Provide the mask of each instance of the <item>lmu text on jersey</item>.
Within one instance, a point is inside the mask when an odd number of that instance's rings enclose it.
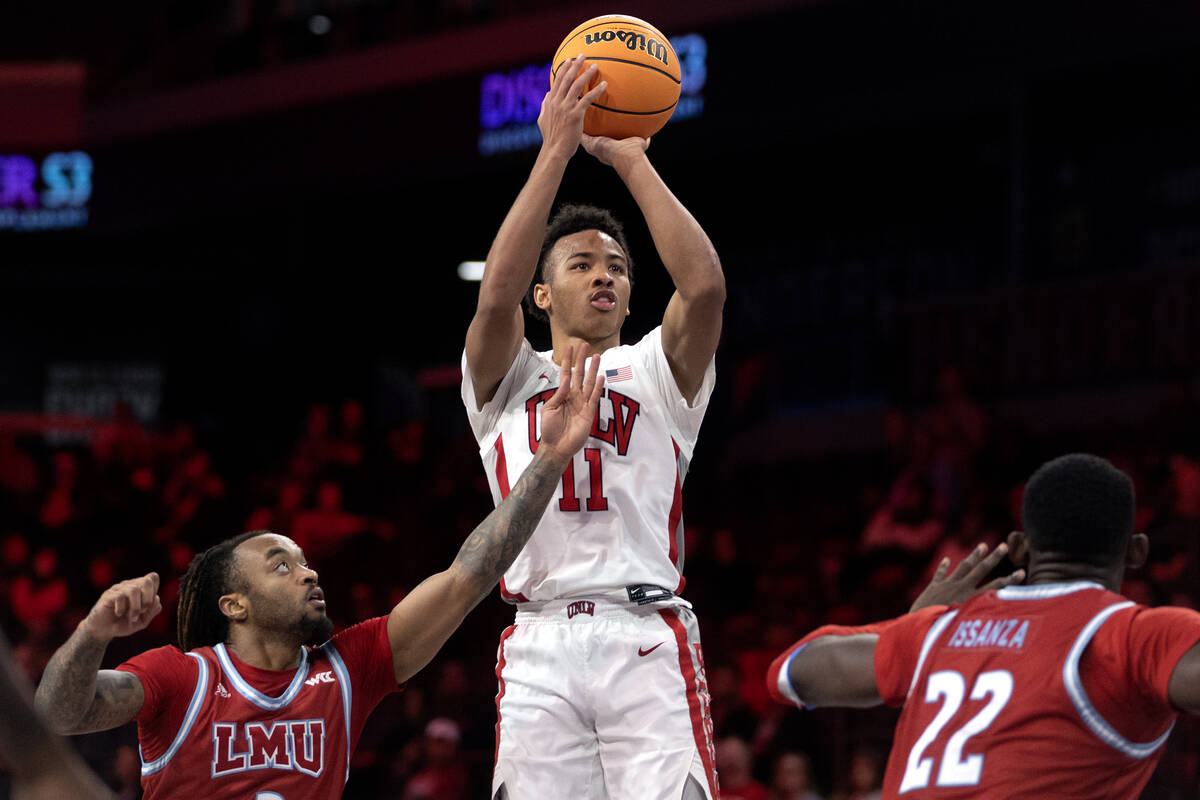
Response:
[[[250,770],[267,768],[298,771],[316,777],[323,771],[324,761],[325,725],[323,719],[281,720],[268,724],[258,722],[244,723],[214,723],[212,727],[213,755],[211,776],[215,778]],[[243,735],[238,737],[240,726]]]

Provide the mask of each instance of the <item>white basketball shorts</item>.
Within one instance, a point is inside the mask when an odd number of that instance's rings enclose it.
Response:
[[[515,623],[504,631],[498,648],[497,743],[492,795],[504,788],[508,800],[544,800],[558,797],[573,800],[680,800],[689,775],[709,800],[719,798],[709,699],[696,617],[683,600],[641,605],[597,598],[550,601],[517,613]]]

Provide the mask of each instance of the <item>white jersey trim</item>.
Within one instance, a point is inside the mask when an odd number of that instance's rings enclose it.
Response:
[[[1082,654],[1100,627],[1112,614],[1134,605],[1133,601],[1123,601],[1109,606],[1097,614],[1082,630],[1070,651],[1062,670],[1062,677],[1068,693],[1077,712],[1092,732],[1105,743],[1127,756],[1137,759],[1144,759],[1151,755],[1165,743],[1174,726],[1174,720],[1163,734],[1153,741],[1142,743],[1131,742],[1115,730],[1099,713],[1091,703],[1084,689],[1078,668]]]
[[[790,682],[790,665],[795,657],[807,647],[807,643],[795,649],[795,651],[788,656],[777,678],[777,687],[781,694],[798,707],[804,709],[805,705],[793,686]]]
[[[305,648],[301,647],[301,661],[290,684],[280,696],[272,698],[254,688],[239,674],[222,642],[213,648],[224,672],[228,676],[236,691],[249,701],[263,709],[273,711],[284,707],[293,700],[303,686],[309,671],[308,653]]]
[[[944,614],[935,621],[926,635],[921,648],[916,666],[913,673],[906,699],[911,696],[918,682],[925,661],[933,645],[953,619],[958,615],[958,609]]]
[[[154,761],[149,763],[145,762],[139,743],[139,758],[142,762],[141,773],[144,776],[152,774],[162,769],[173,757],[182,745],[194,724],[204,703],[208,684],[209,667],[206,660],[201,656],[195,653],[190,652],[185,654],[197,661],[199,669],[196,687],[187,708],[183,722],[179,730],[165,753]]]
[[[1008,586],[997,591],[997,597],[1006,600],[1039,600],[1057,597],[1087,589],[1106,589],[1100,583],[1092,581],[1075,581],[1073,582],[1044,584],[1025,586]]]
[[[334,671],[337,675],[342,698],[346,736],[347,756],[345,781],[348,781],[351,757],[352,755],[351,736],[352,685],[347,669],[336,648],[332,642],[328,642],[320,648],[325,652]]]

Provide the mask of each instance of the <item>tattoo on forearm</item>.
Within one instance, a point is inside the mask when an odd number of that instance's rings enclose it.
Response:
[[[477,577],[480,598],[488,593],[516,558],[535,529],[560,482],[563,467],[535,457],[507,496],[466,539],[455,560],[455,565],[468,574]]]
[[[107,645],[77,630],[51,659],[46,668],[36,694],[38,709],[57,732],[80,732],[108,729],[128,722],[140,708],[144,698],[140,683],[134,674],[110,672],[100,673],[99,668]]]
[[[79,724],[85,731],[105,730],[128,723],[140,709],[144,701],[144,692],[138,678],[131,673],[115,671],[105,671],[98,674],[96,682],[94,700]]]

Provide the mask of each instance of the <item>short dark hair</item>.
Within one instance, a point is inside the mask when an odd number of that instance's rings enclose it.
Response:
[[[1089,560],[1123,557],[1134,528],[1135,498],[1133,483],[1129,476],[1105,459],[1093,455],[1077,453],[1058,457],[1040,466],[1029,479],[1024,492],[1022,514],[1024,530],[1034,548],[1043,552],[1056,552]]]
[[[177,632],[180,648],[185,652],[201,646],[212,646],[225,642],[228,636],[229,622],[218,606],[219,597],[239,589],[240,583],[233,565],[233,552],[237,546],[251,538],[272,532],[267,530],[254,530],[231,537],[207,549],[193,558],[180,582],[177,618]]]
[[[587,230],[598,230],[612,237],[623,251],[626,261],[626,274],[632,286],[633,279],[633,264],[623,226],[610,211],[594,206],[582,204],[569,204],[561,206],[549,222],[538,258],[537,269],[524,298],[526,312],[543,321],[548,321],[548,315],[534,301],[534,285],[546,282],[546,269],[550,252],[562,237]]]

